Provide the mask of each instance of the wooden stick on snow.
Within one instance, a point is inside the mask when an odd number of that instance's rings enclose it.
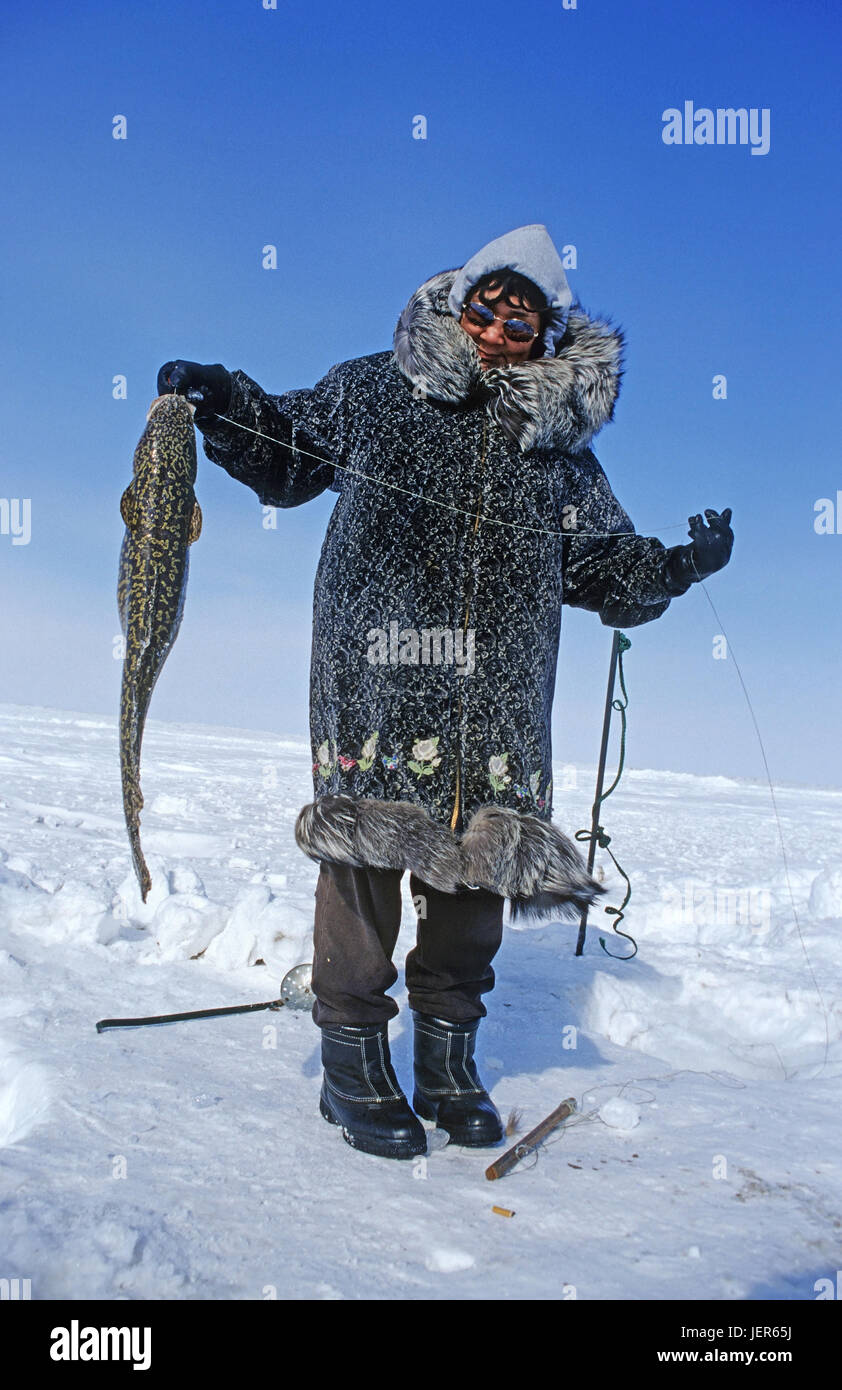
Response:
[[[568,1098],[523,1138],[486,1169],[485,1175],[488,1180],[494,1180],[502,1177],[508,1172],[525,1156],[535,1148],[550,1133],[576,1110],[576,1098]]]

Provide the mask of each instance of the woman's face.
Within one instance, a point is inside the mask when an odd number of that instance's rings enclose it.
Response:
[[[495,299],[495,285],[488,285],[481,296],[476,296],[477,302],[485,302],[495,315],[494,322],[486,328],[471,322],[463,311],[459,321],[460,325],[475,342],[483,370],[490,368],[515,364],[529,358],[535,343],[534,338],[526,342],[514,342],[504,334],[504,321],[514,318],[527,323],[539,332],[541,327],[541,316],[539,312],[511,302],[504,298]],[[475,296],[471,295],[468,302],[474,300]]]

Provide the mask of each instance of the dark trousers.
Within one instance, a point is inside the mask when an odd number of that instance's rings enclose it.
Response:
[[[312,1014],[317,1025],[360,1025],[386,1022],[399,1012],[396,1001],[384,993],[398,980],[392,960],[401,921],[401,871],[356,867],[322,861],[316,891],[312,988],[316,999]],[[410,1008],[453,1022],[467,1022],[487,1015],[480,996],[494,987],[494,974],[490,963],[501,945],[504,898],[483,889],[467,889],[455,894],[442,893],[410,873],[410,891],[415,902],[417,921],[416,945],[407,955],[405,972]]]

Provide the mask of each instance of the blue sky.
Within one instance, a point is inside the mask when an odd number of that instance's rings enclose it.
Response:
[[[0,496],[31,499],[32,535],[26,546],[0,534],[2,700],[115,714],[118,700],[116,569],[122,529],[118,506],[161,362],[177,356],[242,368],[273,393],[313,384],[334,362],[389,348],[397,315],[417,284],[513,226],[544,221],[558,246],[575,245],[578,263],[568,279],[585,308],[623,326],[627,337],[626,371],[614,422],[596,440],[596,453],[638,530],[675,545],[686,540],[686,517],[707,507],[732,507],[736,543],[731,565],[708,584],[748,686],[776,779],[841,785],[842,534],[816,535],[814,504],[842,489],[839,437],[839,16],[825,3],[617,3],[428,4],[409,7],[373,4],[150,3],[46,5],[2,17],[4,323]],[[184,626],[152,701],[154,717],[305,733],[313,576],[334,493],[281,515],[275,532],[263,529],[258,499],[199,454],[204,533],[194,550]],[[638,766],[762,777],[762,761],[733,662],[711,656],[718,626],[698,586],[656,622],[631,631],[629,762]],[[596,758],[611,635],[594,614],[565,610],[554,719],[555,757],[576,762]],[[748,145],[665,145],[662,112],[683,105],[769,109],[770,150],[755,156]],[[277,245],[279,269],[262,269],[261,248]],[[112,399],[112,378],[127,375],[127,400]],[[727,376],[727,400],[712,399],[714,375]],[[427,117],[427,139],[412,139],[413,116]],[[116,114],[127,117],[127,139],[111,138]]]

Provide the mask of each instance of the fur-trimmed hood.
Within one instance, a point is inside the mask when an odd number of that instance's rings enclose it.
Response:
[[[452,404],[466,403],[490,392],[494,417],[506,434],[524,452],[533,448],[578,454],[588,447],[599,430],[612,418],[623,369],[623,332],[603,319],[591,318],[577,302],[570,310],[566,331],[553,358],[531,359],[516,365],[483,369],[473,341],[453,315],[447,300],[459,269],[452,269],[435,274],[415,291],[399,318],[394,335],[394,355],[401,372],[421,394]]]

